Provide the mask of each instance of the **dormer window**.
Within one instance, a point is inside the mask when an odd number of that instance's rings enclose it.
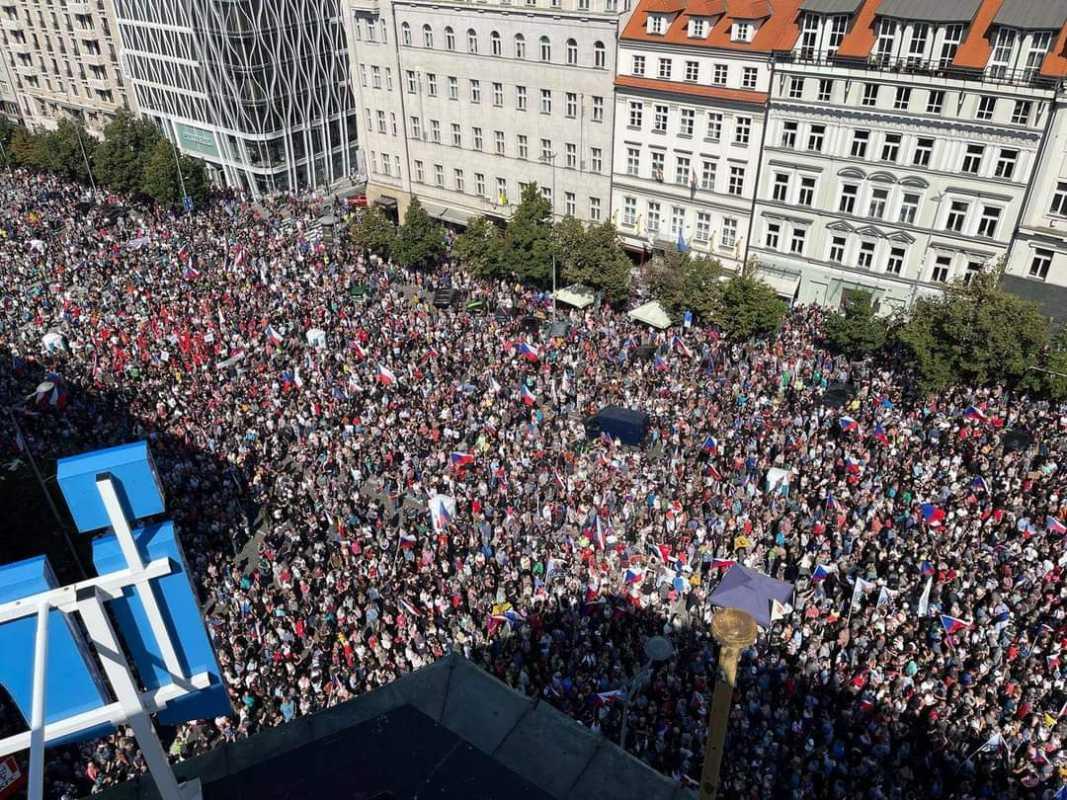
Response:
[[[662,35],[666,32],[667,24],[667,19],[665,15],[659,14],[649,14],[647,24],[647,32],[651,34]]]
[[[688,36],[691,38],[706,38],[708,29],[707,19],[702,18],[691,18],[689,22],[689,27]]]
[[[751,42],[754,30],[752,23],[748,22],[737,22],[733,24],[731,35],[731,41],[736,42]]]

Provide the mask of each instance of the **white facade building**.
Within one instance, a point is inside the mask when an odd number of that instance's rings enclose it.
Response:
[[[798,22],[800,34],[789,54],[779,58],[772,81],[767,133],[750,250],[763,266],[764,275],[799,301],[837,306],[854,288],[872,292],[884,310],[907,306],[919,295],[939,291],[946,283],[991,267],[1006,258],[1051,117],[1057,82],[1037,72],[1051,42],[1034,56],[1025,38],[1026,66],[997,67],[983,57],[980,42],[998,35],[996,22],[979,31],[982,0],[954,0],[941,4],[894,0],[804,0]]]
[[[349,0],[348,26],[354,88],[361,122],[361,143],[367,161],[369,198],[403,212],[411,196],[417,196],[433,215],[457,225],[484,213],[507,218],[527,183],[536,182],[551,200],[555,213],[593,221],[609,219],[611,198],[612,86],[615,74],[616,40],[625,9],[620,0],[534,0],[522,3],[423,2],[419,0]]]
[[[122,43],[122,60],[140,111],[155,120],[186,154],[203,159],[224,183],[252,194],[328,185],[357,171],[356,124],[349,84],[350,76],[340,5],[333,0],[230,0],[224,4],[205,0],[171,3],[153,0],[113,0]]]
[[[0,93],[1,111],[19,119],[30,128],[53,128],[64,116],[80,118],[90,132],[99,135],[115,112],[127,104],[126,91],[118,61],[113,20],[104,2],[71,2],[46,5],[35,0],[5,0],[0,6],[0,55],[5,63],[5,69],[0,71]],[[17,103],[17,111],[10,106]]]
[[[639,5],[621,39],[616,89],[613,218],[626,246],[648,252],[676,247],[716,257],[727,267],[739,268],[749,237],[749,222],[759,174],[765,112],[770,86],[772,44],[782,35],[784,15],[772,20],[768,3],[745,4],[742,8],[674,5],[656,2]]]

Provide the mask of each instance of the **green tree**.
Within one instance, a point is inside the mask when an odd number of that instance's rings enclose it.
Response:
[[[499,228],[491,221],[484,217],[479,217],[470,223],[466,230],[458,236],[454,242],[452,251],[455,257],[474,274],[485,278],[497,276],[501,266],[500,261],[502,238]]]
[[[769,333],[778,329],[788,309],[787,304],[777,296],[771,287],[759,280],[749,276],[736,276],[721,284],[719,290],[719,307],[714,316],[716,324],[728,339],[741,340]]]
[[[500,261],[502,274],[512,274],[543,286],[550,285],[552,274],[552,261],[554,250],[552,230],[550,219],[551,209],[548,201],[542,194],[536,183],[530,183],[524,187],[520,204],[512,216],[505,233]]]
[[[628,298],[633,264],[622,248],[615,227],[609,222],[588,226],[568,215],[553,226],[553,239],[556,250],[562,285],[579,284],[602,291],[609,302],[616,303]]]
[[[675,321],[681,319],[685,310],[690,310],[699,319],[706,323],[715,322],[720,306],[722,266],[717,260],[700,255],[694,256],[676,251],[670,251],[653,267],[651,281],[654,296]]]
[[[1036,305],[1001,290],[996,286],[1000,276],[994,271],[974,276],[969,284],[957,283],[950,286],[940,298],[920,298],[913,307],[909,319],[896,330],[896,340],[910,353],[924,389],[935,390],[959,383],[979,385],[995,382],[1014,382],[1020,380],[1035,363],[1049,339],[1049,326]]]
[[[26,167],[37,169],[47,169],[49,162],[47,151],[47,143],[43,135],[34,133],[24,128],[19,128],[12,134],[10,149],[10,154],[17,164]]]
[[[118,112],[105,129],[104,139],[95,150],[93,166],[95,176],[99,182],[115,191],[132,194],[142,189],[146,164],[156,152],[157,144],[163,137],[150,121],[135,118],[129,111],[123,110]]]
[[[207,194],[208,184],[203,164],[198,160],[181,155],[175,161],[175,149],[171,142],[161,136],[156,142],[143,168],[143,178],[139,189],[161,203],[169,205],[180,204],[182,200],[182,188],[197,203],[203,202]],[[177,170],[180,163],[181,174]]]
[[[349,229],[349,238],[353,246],[365,255],[373,253],[385,259],[390,257],[396,238],[396,228],[379,207],[373,207],[368,209],[359,217],[352,222]]]
[[[10,166],[14,166],[15,162],[11,149],[12,140],[15,134],[20,128],[18,125],[6,117],[0,116],[0,145],[3,149],[3,164],[5,167]]]
[[[855,292],[849,298],[843,313],[834,314],[826,322],[825,332],[827,341],[836,349],[852,358],[861,358],[881,349],[884,345],[887,337],[887,322],[875,313],[872,294],[868,292]]]
[[[395,262],[404,267],[420,266],[439,257],[445,251],[444,228],[429,216],[417,198],[413,196],[406,211],[403,223],[399,229],[393,248],[392,257]]]
[[[82,121],[64,118],[59,121],[56,130],[44,133],[46,168],[66,178],[88,183],[88,170],[85,159],[91,158],[98,141],[86,132]]]

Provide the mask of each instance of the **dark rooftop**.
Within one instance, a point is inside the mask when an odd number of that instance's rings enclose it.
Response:
[[[1063,287],[1052,284],[1011,275],[1004,275],[1001,280],[1001,288],[1010,293],[1037,303],[1042,313],[1059,323],[1067,323],[1067,287]]]
[[[618,800],[625,797],[646,800],[692,800],[694,794],[623,751],[604,737],[585,728],[545,702],[523,696],[461,657],[453,654],[373,692],[337,706],[212,751],[175,767],[180,779],[201,778],[204,800],[277,800],[293,798],[364,800],[517,800]],[[155,800],[158,796],[148,778],[118,786],[99,796],[104,800]]]

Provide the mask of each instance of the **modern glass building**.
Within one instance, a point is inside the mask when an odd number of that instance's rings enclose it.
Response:
[[[357,134],[344,29],[337,0],[134,0],[113,0],[121,39],[124,68],[137,110],[156,120],[186,154],[204,159],[226,185],[258,195],[272,191],[324,186],[357,171]]]

